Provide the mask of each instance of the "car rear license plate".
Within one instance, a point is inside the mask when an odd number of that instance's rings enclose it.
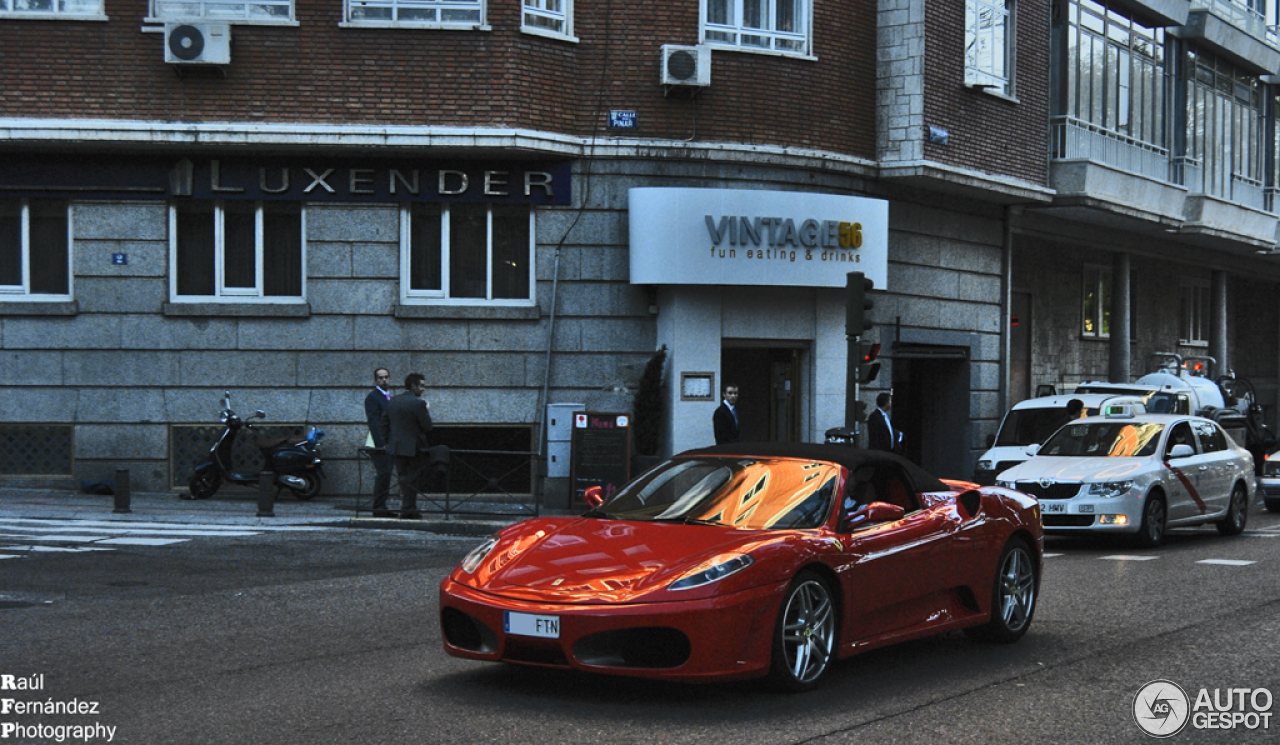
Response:
[[[504,630],[507,634],[545,638],[559,638],[560,620],[558,616],[535,615],[507,611],[504,615]]]
[[[1067,505],[1063,503],[1041,502],[1041,509],[1042,513],[1051,513],[1055,514],[1067,512]]]

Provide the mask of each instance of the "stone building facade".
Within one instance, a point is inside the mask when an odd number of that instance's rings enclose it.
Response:
[[[790,0],[762,19],[725,0],[592,5],[494,0],[368,3],[298,0],[229,3],[218,18],[166,0],[92,0],[55,6],[0,1],[0,228],[10,231],[0,281],[0,478],[4,483],[92,480],[128,466],[136,489],[180,489],[228,390],[237,409],[265,409],[269,424],[323,427],[330,495],[368,489],[357,452],[366,435],[361,403],[376,366],[425,373],[440,438],[456,447],[536,454],[513,490],[539,490],[549,506],[568,504],[566,488],[546,457],[546,405],[573,401],[589,411],[629,413],[643,366],[661,345],[668,349],[662,453],[708,444],[719,387],[738,383],[749,438],[815,441],[847,419],[843,276],[864,267],[876,280],[873,339],[882,343],[882,371],[860,398],[892,389],[912,457],[943,476],[966,478],[1007,406],[1045,384],[1064,389],[1083,379],[1139,375],[1150,352],[1212,353],[1255,382],[1274,418],[1280,320],[1274,307],[1276,216],[1267,191],[1274,186],[1274,91],[1262,78],[1280,72],[1280,50],[1264,32],[1246,59],[1218,47],[1215,22],[1255,40],[1252,27],[1221,11],[1236,0],[967,0]],[[747,229],[779,230],[741,250],[800,251],[754,279],[745,257],[700,275],[637,281],[637,246],[667,215],[636,211],[635,189],[702,189],[736,206],[770,195]],[[1162,66],[1159,134],[1142,134],[1070,109],[1061,83],[1080,78],[1063,23],[1081,8],[1157,35]],[[1195,83],[1176,77],[1187,57],[1224,60],[1214,73],[1257,84],[1255,150],[1265,163],[1218,188],[1206,158],[1189,148],[1172,113]],[[182,26],[230,27],[229,62],[207,65],[166,62],[165,48]],[[710,85],[663,84],[664,45],[710,47]],[[653,250],[674,262],[715,247],[716,228],[694,219]],[[839,225],[861,225],[861,209],[885,212],[885,229],[843,245]],[[801,277],[805,248],[843,256]],[[1163,172],[1117,158],[1113,149],[1165,163]],[[812,212],[808,196],[836,199],[831,214]],[[1119,278],[1127,278],[1124,309],[1111,305]],[[1109,332],[1126,315],[1129,335]]]

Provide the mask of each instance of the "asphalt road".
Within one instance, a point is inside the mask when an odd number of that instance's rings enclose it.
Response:
[[[1131,711],[1138,690],[1155,679],[1171,679],[1195,698],[1200,689],[1265,688],[1280,696],[1280,518],[1254,508],[1245,536],[1223,539],[1213,529],[1175,532],[1165,548],[1149,551],[1097,540],[1049,539],[1039,607],[1029,635],[1011,646],[980,644],[956,633],[871,653],[836,665],[822,689],[803,695],[780,695],[753,683],[691,686],[468,662],[442,653],[435,606],[438,582],[477,540],[416,531],[331,529],[200,536],[165,545],[117,545],[107,552],[45,552],[0,562],[0,674],[41,681],[41,691],[0,691],[2,699],[97,703],[96,715],[0,714],[0,739],[5,724],[113,727],[114,743],[878,743],[1120,743],[1152,741],[1136,727]],[[1276,742],[1280,721],[1263,730],[1183,730],[1168,743]],[[0,742],[55,742],[12,735]]]

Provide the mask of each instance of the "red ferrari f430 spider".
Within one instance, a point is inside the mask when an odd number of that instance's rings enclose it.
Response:
[[[1043,541],[1038,502],[1016,491],[939,480],[897,455],[836,445],[737,444],[685,452],[660,464],[579,517],[537,517],[505,528],[472,551],[440,586],[440,614],[445,652],[458,657],[671,680],[712,681],[767,677],[786,690],[804,690],[817,684],[835,660],[886,645],[961,628],[981,639],[1011,643],[1026,634],[1038,596]]]

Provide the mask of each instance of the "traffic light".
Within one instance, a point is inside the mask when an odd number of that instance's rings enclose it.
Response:
[[[866,293],[874,287],[874,283],[861,272],[849,272],[847,276],[846,295],[846,334],[850,337],[861,337],[872,327],[872,323],[865,313],[873,308],[873,299]]]
[[[859,384],[866,384],[876,380],[881,364],[877,359],[881,347],[881,343],[864,340],[859,340],[859,356],[857,372],[857,380]]]

